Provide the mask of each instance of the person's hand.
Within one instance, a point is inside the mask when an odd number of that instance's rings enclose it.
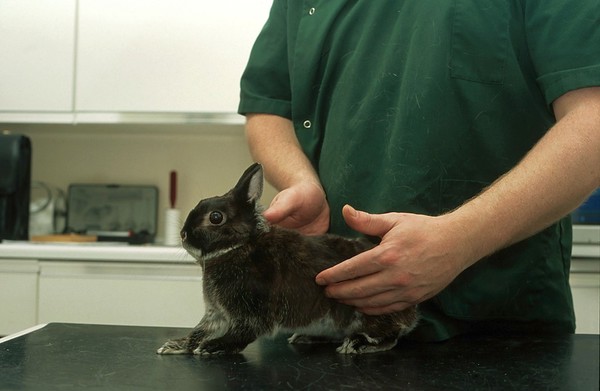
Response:
[[[270,223],[295,230],[308,235],[316,235],[326,233],[329,227],[330,211],[324,192],[321,187],[316,184],[309,182],[304,182],[283,190],[276,195],[272,201],[268,209],[263,212],[264,216]]]
[[[316,276],[316,282],[320,285],[327,285],[326,292],[327,296],[354,307],[365,314],[376,315],[400,311],[434,296],[444,288],[469,264],[467,251],[460,251],[460,229],[448,226],[443,217],[433,217],[422,215],[399,213],[390,213],[378,215],[357,211],[347,205],[343,209],[344,218],[349,226],[359,232],[369,235],[379,236],[383,239],[379,245],[322,272]]]

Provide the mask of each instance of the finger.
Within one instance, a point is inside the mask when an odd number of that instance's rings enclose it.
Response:
[[[371,315],[377,315],[400,311],[417,304],[404,298],[401,291],[393,289],[391,289],[369,297],[364,297],[353,299],[348,299],[338,300],[339,302],[356,308],[357,311]]]
[[[386,215],[376,214],[370,214],[366,212],[356,210],[351,205],[345,205],[342,210],[343,217],[348,225],[353,229],[364,234],[374,236],[383,237],[388,231],[394,227],[395,222]]]
[[[318,285],[327,285],[349,280],[375,273],[381,270],[383,268],[378,263],[371,261],[375,258],[374,254],[377,248],[375,248],[359,254],[332,267],[321,272],[316,276],[315,280]]]
[[[396,300],[396,297],[391,295],[389,292],[395,289],[385,278],[385,273],[380,272],[376,272],[369,275],[354,279],[328,285],[325,289],[326,295],[331,298],[342,301],[347,304],[355,306],[376,306],[385,305]],[[377,297],[379,301],[374,302],[370,300]],[[386,297],[390,297],[385,302],[380,300]],[[387,295],[382,296],[385,292]]]
[[[398,302],[402,302],[411,303],[410,298],[405,298],[402,290],[395,288],[391,288],[387,289],[378,289],[378,293],[368,296],[358,296],[340,299],[338,301],[351,306],[359,308],[376,308],[385,307]]]

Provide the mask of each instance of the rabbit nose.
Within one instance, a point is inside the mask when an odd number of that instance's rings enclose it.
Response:
[[[186,231],[182,230],[180,233],[181,238],[184,242],[187,238],[187,235]]]

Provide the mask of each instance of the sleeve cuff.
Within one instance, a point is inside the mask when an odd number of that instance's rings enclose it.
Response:
[[[261,113],[278,115],[285,118],[292,119],[290,102],[281,100],[272,99],[256,98],[247,97],[241,99],[238,108],[238,114],[245,115],[251,113]]]
[[[541,76],[537,80],[544,94],[547,104],[551,105],[554,100],[570,91],[582,88],[600,86],[600,64],[588,67],[563,71],[555,72]]]

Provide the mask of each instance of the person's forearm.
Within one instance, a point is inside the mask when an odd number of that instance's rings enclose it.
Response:
[[[317,175],[310,162],[304,153],[297,139],[292,122],[285,118],[267,114],[252,114],[247,116],[246,129],[247,140],[252,157],[263,166],[266,178],[279,191],[263,214],[268,222],[287,228],[294,229],[305,234],[312,235],[325,233],[329,227],[329,207],[327,203],[325,193]]]
[[[572,92],[560,98],[555,104],[555,111],[559,121],[515,168],[499,179],[485,191],[456,210],[447,215],[465,234],[471,236],[470,263],[502,248],[524,239],[538,232],[569,213],[581,203],[596,188],[600,185],[600,88]]]
[[[246,136],[251,155],[255,161],[263,164],[266,178],[276,189],[281,190],[303,181],[313,182],[321,186],[317,175],[310,162],[302,151],[295,134],[292,122],[285,118],[279,116],[267,114],[248,114],[246,122]]]

